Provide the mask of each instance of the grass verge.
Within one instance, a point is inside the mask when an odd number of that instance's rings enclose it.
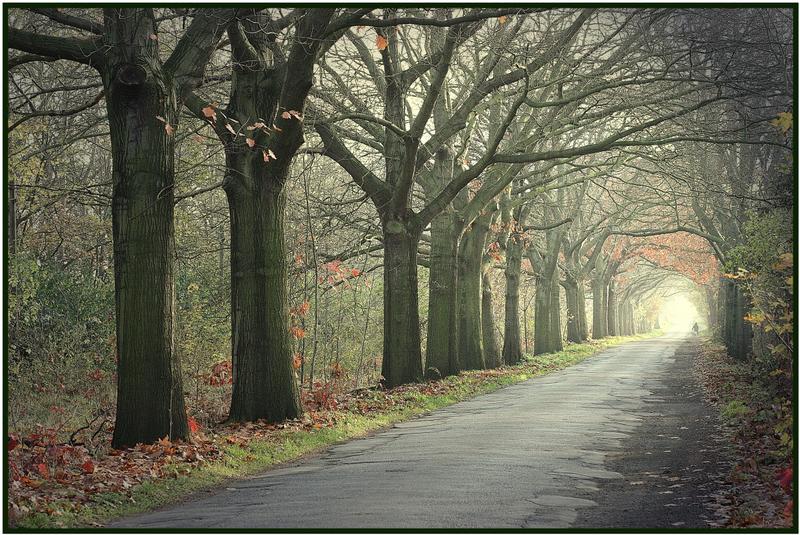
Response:
[[[90,527],[100,527],[116,518],[145,512],[184,500],[193,493],[218,486],[228,480],[246,477],[320,451],[336,443],[363,436],[391,425],[470,398],[574,365],[607,348],[631,341],[642,340],[660,335],[660,330],[645,334],[625,337],[613,337],[581,344],[569,344],[561,352],[529,357],[520,365],[488,370],[471,371],[437,381],[401,387],[387,391],[368,391],[358,399],[352,398],[326,414],[327,426],[278,428],[269,425],[269,431],[247,440],[226,438],[224,427],[215,435],[214,444],[221,450],[215,460],[187,468],[178,464],[165,466],[163,477],[153,478],[133,486],[125,492],[106,492],[93,494],[87,504],[72,510],[59,509],[59,499],[53,499],[45,510],[19,517],[15,525],[7,527],[33,530]]]

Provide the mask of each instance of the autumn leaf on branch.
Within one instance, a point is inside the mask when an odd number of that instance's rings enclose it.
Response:
[[[215,108],[210,105],[209,105],[201,109],[203,115],[213,123],[217,122],[216,121],[216,117],[217,117]]]

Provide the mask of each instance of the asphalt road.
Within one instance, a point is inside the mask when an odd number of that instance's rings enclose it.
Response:
[[[711,520],[704,504],[715,483],[715,474],[727,466],[717,453],[722,447],[713,441],[716,422],[690,372],[695,342],[690,338],[668,336],[614,347],[570,368],[439,410],[369,437],[334,446],[317,456],[196,496],[182,504],[155,512],[124,519],[108,527],[173,528],[672,528],[708,527]]]

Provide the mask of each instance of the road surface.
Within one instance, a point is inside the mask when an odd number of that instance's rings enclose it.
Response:
[[[108,527],[121,528],[673,528],[706,527],[713,520],[703,505],[715,485],[714,476],[727,466],[720,453],[722,446],[714,441],[716,422],[690,372],[695,343],[690,337],[667,336],[611,348],[573,367],[439,410],[369,437],[333,446],[322,454],[194,497],[182,504],[118,521]]]

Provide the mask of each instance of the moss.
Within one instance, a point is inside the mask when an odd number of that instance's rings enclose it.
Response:
[[[96,494],[90,503],[76,512],[66,512],[57,516],[37,514],[21,519],[17,527],[29,529],[43,529],[99,526],[116,518],[148,511],[184,500],[194,492],[219,486],[227,480],[244,477],[264,471],[281,463],[296,460],[342,441],[363,436],[388,426],[452,404],[573,365],[607,348],[627,342],[657,336],[660,332],[656,331],[650,334],[625,337],[613,337],[582,344],[569,344],[560,352],[527,357],[520,365],[501,368],[490,372],[470,371],[443,380],[453,387],[447,394],[427,395],[421,392],[410,392],[407,404],[400,408],[365,415],[341,412],[337,414],[335,426],[308,431],[291,429],[279,432],[266,439],[250,441],[246,449],[238,445],[226,446],[223,458],[199,467],[188,473],[174,471],[171,478],[147,481],[133,489],[130,496],[117,493]]]

